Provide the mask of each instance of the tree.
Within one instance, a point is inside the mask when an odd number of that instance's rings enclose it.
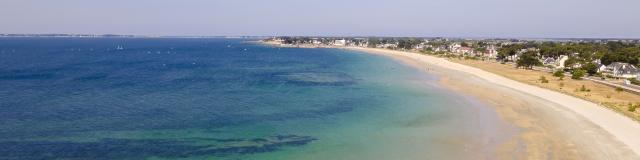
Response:
[[[516,65],[517,68],[522,67],[526,69],[530,69],[534,66],[543,64],[538,60],[537,55],[537,53],[533,51],[527,51],[517,60]]]
[[[412,49],[419,44],[422,43],[422,40],[413,38],[408,38],[410,39],[399,39],[398,42],[398,48],[409,50]]]
[[[504,61],[506,57],[511,56],[513,56],[517,54],[520,49],[524,49],[525,48],[523,45],[517,44],[513,44],[511,45],[506,45],[501,47],[498,51],[498,58]]]
[[[567,68],[572,68],[573,70],[573,66],[578,63],[579,63],[579,60],[575,57],[571,56],[564,62],[564,66]]]
[[[372,37],[368,39],[368,47],[375,48],[377,45],[378,43],[379,45],[380,41],[378,38]]]
[[[462,42],[461,45],[461,47],[469,47],[469,44],[465,42]]]
[[[614,45],[610,46],[609,51],[610,52],[605,52],[602,56],[601,60],[603,64],[607,65],[612,63],[615,62],[622,62],[629,63],[635,65],[639,65],[640,63],[640,47],[630,46],[620,46],[616,43],[612,43],[617,45]]]
[[[474,47],[474,52],[477,53],[483,53],[487,50],[483,47],[476,47],[475,49]]]
[[[598,67],[593,63],[588,63],[586,64],[581,67],[583,71],[584,69],[588,74],[592,76],[593,75],[597,73]]]
[[[574,79],[578,80],[582,79],[582,78],[586,73],[586,71],[581,69],[574,69],[571,74],[572,74],[571,78]]]

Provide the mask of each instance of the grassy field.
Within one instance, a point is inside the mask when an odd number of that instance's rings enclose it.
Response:
[[[515,66],[510,64],[503,64],[495,62],[487,61],[464,59],[450,59],[451,61],[475,67],[518,81],[537,86],[553,90],[577,97],[600,104],[615,111],[631,118],[637,121],[640,121],[640,108],[636,108],[634,112],[630,111],[631,105],[640,105],[640,95],[618,90],[615,88],[587,80],[576,80],[566,77],[562,80],[552,75],[552,73],[531,70],[519,69],[515,68]],[[547,81],[540,79],[543,75]]]

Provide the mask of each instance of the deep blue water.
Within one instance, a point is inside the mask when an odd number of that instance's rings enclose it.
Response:
[[[437,88],[427,86],[416,88],[413,81],[433,78],[416,75],[416,71],[386,58],[336,49],[276,48],[234,39],[180,39],[158,38],[153,39],[83,38],[0,38],[0,159],[139,159],[148,158],[171,159],[177,158],[214,159],[299,159],[301,155],[313,155],[317,158],[334,158],[345,159],[345,150],[352,150],[356,153],[372,153],[385,148],[384,143],[393,148],[393,136],[376,137],[381,129],[417,123],[426,125],[452,116],[459,109],[447,107],[447,95],[439,95]],[[452,131],[439,129],[432,134],[442,136]],[[380,147],[363,150],[361,145]]]

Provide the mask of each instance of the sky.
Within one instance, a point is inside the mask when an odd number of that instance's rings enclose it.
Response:
[[[120,34],[162,36],[403,36],[436,37],[553,38],[640,38],[640,0],[0,0],[0,33],[57,33],[80,34]]]

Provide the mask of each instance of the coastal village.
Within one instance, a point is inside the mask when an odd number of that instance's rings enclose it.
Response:
[[[417,53],[446,58],[451,61],[479,68],[513,79],[578,97],[606,106],[636,120],[640,120],[640,60],[640,40],[610,39],[479,39],[420,38],[364,37],[274,37],[263,41],[285,47],[324,48],[347,48],[351,47],[384,49]]]
[[[582,70],[588,73],[583,76],[592,76],[604,79],[623,79],[626,85],[640,85],[640,70],[637,66],[640,61],[640,40],[595,40],[587,41],[583,40],[575,41],[570,40],[562,41],[554,41],[500,40],[452,40],[444,38],[421,39],[415,38],[320,38],[298,37],[278,37],[266,40],[275,42],[285,46],[312,47],[325,47],[329,46],[340,47],[366,47],[417,52],[434,55],[441,55],[449,57],[460,57],[470,59],[492,60],[507,63],[512,62],[517,63],[521,58],[533,55],[536,61],[526,62],[521,61],[521,65],[534,69],[553,71],[561,70],[570,73],[575,70]],[[623,50],[618,53],[607,53],[607,49],[612,50]],[[612,57],[611,54],[619,54],[626,57]]]

